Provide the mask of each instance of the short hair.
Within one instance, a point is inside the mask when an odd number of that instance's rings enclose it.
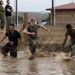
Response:
[[[33,18],[29,21],[34,21],[35,23],[35,19]]]
[[[9,25],[15,27],[15,25],[13,24],[11,24]]]
[[[67,23],[66,28],[72,28],[71,24],[68,24]]]
[[[9,2],[9,0],[5,1],[8,2]]]

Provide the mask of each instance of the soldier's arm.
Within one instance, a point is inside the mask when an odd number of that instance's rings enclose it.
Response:
[[[43,29],[50,33],[50,30],[45,27],[46,26],[41,26]]]
[[[62,46],[63,48],[65,46],[67,39],[68,35],[66,36],[65,36]]]
[[[34,32],[30,32],[25,28],[23,32],[27,34],[36,34]]]
[[[10,12],[12,11],[8,8],[7,11]]]
[[[25,28],[23,32],[27,34],[30,34],[30,32],[27,32],[29,31]]]
[[[8,36],[5,35],[0,41],[0,42],[4,41],[4,39]]]

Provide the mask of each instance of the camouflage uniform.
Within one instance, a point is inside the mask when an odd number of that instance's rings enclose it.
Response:
[[[4,27],[4,9],[2,5],[0,5],[0,28],[3,29]]]
[[[38,38],[33,39],[29,38],[29,48],[32,54],[34,54],[36,52],[36,48],[38,44]]]
[[[32,26],[31,25],[27,25],[26,28],[28,31],[29,32],[34,32],[35,34],[35,36],[29,35],[29,40],[28,38],[29,42],[29,48],[32,54],[34,54],[36,50],[37,44],[38,46],[38,41],[37,32],[38,28],[42,27],[40,25],[36,25]]]

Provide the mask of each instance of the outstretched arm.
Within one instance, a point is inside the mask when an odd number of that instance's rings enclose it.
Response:
[[[25,28],[23,32],[27,34],[36,34],[33,32],[28,32],[27,28],[26,30]]]
[[[43,29],[50,33],[50,30],[45,27],[46,26],[41,26]]]
[[[8,36],[4,36],[0,41],[0,42],[4,41],[4,39]]]

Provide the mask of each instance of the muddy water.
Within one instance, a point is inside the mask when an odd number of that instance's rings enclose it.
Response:
[[[54,59],[56,58],[50,57],[36,57],[35,59],[31,60],[28,59],[30,54],[28,53],[30,52],[20,51],[18,53],[18,58],[13,58],[9,57],[3,58],[1,53],[0,55],[0,75],[75,75],[75,62],[73,60],[67,61],[59,61]]]

